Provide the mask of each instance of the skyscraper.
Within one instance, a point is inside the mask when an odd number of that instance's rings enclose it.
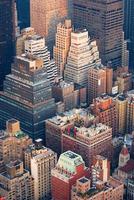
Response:
[[[88,176],[89,170],[88,172],[88,168],[85,167],[85,164],[81,156],[71,151],[68,151],[60,155],[58,162],[55,168],[51,170],[53,171],[51,172],[52,178],[52,196],[54,200],[71,200],[71,188],[74,183],[75,185],[76,180],[84,176]]]
[[[0,190],[0,194],[5,197],[6,200],[13,199],[17,200],[18,199],[26,199],[33,200],[34,198],[34,182],[33,178],[28,171],[23,168],[23,162],[19,160],[15,160],[17,161],[11,162],[8,164],[6,166],[5,172],[1,173],[0,176],[0,183],[1,181]]]
[[[123,19],[123,0],[99,0],[93,1],[95,0],[74,0],[74,23],[76,27],[82,27],[87,28],[91,37],[97,40],[97,43],[99,48],[100,56],[104,65],[106,65],[108,61],[112,62],[113,67],[116,67],[121,66],[122,44]]]
[[[64,77],[65,81],[70,82],[74,82],[75,84],[79,84],[83,86],[87,86],[88,84],[88,72],[89,68],[101,64],[101,60],[99,58],[99,54],[97,46],[95,41],[91,41],[89,36],[88,35],[88,31],[85,29],[81,30],[77,30],[71,33],[71,44],[67,59],[67,62],[64,73]]]
[[[20,0],[16,0],[17,7],[18,19],[18,24],[20,28],[21,29],[26,28],[30,26],[30,0],[22,0],[24,1]]]
[[[129,64],[130,70],[134,71],[134,1],[132,0],[124,0],[124,25],[125,39],[129,40],[128,41],[129,55]]]
[[[15,15],[15,7],[14,0],[3,0],[5,1],[0,1],[0,38],[0,88],[2,88],[4,77],[5,79],[5,75],[9,73],[11,68],[11,64],[13,60],[14,52],[15,31]]]
[[[60,23],[57,25],[57,29],[55,45],[53,50],[53,54],[56,65],[58,69],[58,74],[61,76],[65,75],[64,74],[64,70],[67,59],[68,54],[71,43],[71,33],[72,31],[71,20],[65,20],[65,23],[64,24]]]
[[[106,93],[106,69],[102,66],[98,67],[91,67],[88,72],[88,103],[92,103],[95,98],[101,95]]]
[[[35,34],[36,35],[34,35],[30,37],[26,38],[25,43],[25,52],[28,54],[39,57],[42,59],[43,59],[43,64],[46,69],[47,73],[47,77],[51,84],[53,83],[56,78],[57,78],[58,74],[57,66],[55,66],[55,63],[53,59],[50,59],[50,52],[48,50],[46,45],[45,44],[45,38]]]
[[[69,9],[67,8],[71,7],[68,1],[69,0],[44,0],[40,1],[36,0],[31,0],[30,3],[30,9],[31,27],[35,28],[35,30],[39,35],[44,36],[46,37],[47,45],[52,47],[53,43],[54,45],[54,40],[56,31],[56,27],[58,23],[64,21],[66,17],[68,17],[69,12],[68,14]]]
[[[19,120],[22,128],[28,135],[34,139],[41,138],[45,141],[44,125],[45,119],[50,117],[55,114],[55,103],[52,97],[52,93],[49,81],[47,78],[46,67],[44,67],[42,59],[26,55],[22,55],[24,56],[19,56],[15,58],[14,64],[12,67],[12,73],[6,76],[6,79],[4,83],[4,91],[0,93],[0,125],[2,129],[5,125],[5,122],[9,119],[14,118]]]
[[[52,150],[45,147],[40,144],[40,139],[39,139],[35,141],[36,143],[35,147],[34,145],[29,146],[25,152],[25,165],[26,169],[30,170],[31,174],[34,179],[34,183],[35,189],[34,187],[35,196],[34,200],[44,199],[46,200],[50,200],[51,198],[51,170],[56,166],[57,160],[57,154],[52,151]]]

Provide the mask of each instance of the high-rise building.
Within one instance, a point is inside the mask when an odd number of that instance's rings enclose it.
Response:
[[[128,99],[127,108],[127,133],[132,133],[133,130],[134,132],[134,94],[133,97],[129,97]]]
[[[110,161],[105,157],[99,155],[95,155],[97,156],[94,156],[92,166],[92,170],[91,168],[92,174],[92,183],[95,187],[95,183],[99,180],[105,182],[107,182],[110,176]]]
[[[64,79],[69,82],[73,82],[77,84],[79,84],[83,86],[87,86],[88,84],[88,71],[90,67],[96,66],[100,66],[101,64],[101,60],[99,59],[99,55],[98,48],[96,44],[96,41],[91,41],[88,35],[88,31],[85,29],[82,30],[77,30],[71,33],[71,44],[67,59],[67,63],[65,68]]]
[[[23,168],[23,162],[19,160],[15,160],[17,161],[11,162],[5,166],[7,167],[6,168],[5,172],[1,173],[0,176],[0,194],[5,197],[6,200],[14,199],[16,200],[20,199],[24,199],[33,200],[34,198],[34,180],[33,178],[28,171]]]
[[[6,79],[4,83],[4,91],[0,93],[0,125],[2,128],[5,126],[5,122],[9,119],[14,118],[19,120],[21,125],[22,130],[28,134],[31,138],[36,139],[41,138],[45,141],[44,123],[46,119],[54,115],[56,107],[54,100],[52,97],[52,93],[49,81],[47,78],[46,68],[43,64],[43,60],[32,56],[24,55],[23,56],[19,56],[15,58],[14,64],[12,67],[12,73],[6,76]]]
[[[45,36],[46,38],[47,45],[52,47],[54,43],[55,35],[56,31],[56,27],[58,24],[59,23],[64,21],[67,16],[68,18],[69,12],[70,3],[68,0],[54,0],[56,1],[50,0],[44,0],[40,1],[36,0],[31,0],[30,3],[30,15],[31,27],[35,28],[36,33],[42,36]]]
[[[50,59],[50,52],[48,50],[46,45],[45,44],[45,38],[38,35],[34,35],[30,37],[28,37],[25,41],[25,53],[28,54],[35,56],[36,56],[42,59],[43,61],[44,68],[46,68],[47,73],[47,77],[51,84],[52,83],[53,83],[56,78],[57,78],[58,74],[57,66],[55,66],[55,63],[53,59]]]
[[[22,0],[24,1],[20,0],[16,0],[17,8],[18,22],[18,26],[19,24],[20,29],[26,28],[30,26],[30,0]]]
[[[87,128],[83,127],[84,126],[78,127],[76,126],[71,128],[69,127],[66,129],[62,135],[62,151],[64,152],[68,150],[70,150],[76,153],[79,153],[82,157],[85,162],[86,166],[91,167],[93,160],[93,156],[100,154],[101,155],[107,157],[110,161],[112,158],[112,129],[103,124],[99,123],[91,126]],[[78,124],[79,126],[81,125],[79,124]]]
[[[112,128],[113,135],[115,136],[117,133],[117,115],[116,104],[115,100],[111,97],[106,95],[103,95],[97,98],[92,102],[94,103],[90,105],[90,109],[92,114],[99,117],[99,122],[103,124],[105,124],[110,127]]]
[[[117,115],[118,125],[118,133],[123,134],[127,133],[126,132],[127,120],[127,109],[128,99],[123,95],[119,95],[116,100],[116,105],[117,113],[118,117]]]
[[[0,160],[3,161],[3,167],[8,163],[17,159],[23,160],[24,152],[25,148],[26,150],[28,146],[32,144],[32,139],[27,135],[20,129],[20,125],[19,121],[15,120],[16,119],[12,119],[8,121],[7,121],[6,125],[6,129],[5,131],[1,130],[0,133]],[[0,168],[0,172],[2,170],[1,166]]]
[[[106,70],[103,66],[97,67],[98,66],[94,67],[91,67],[88,72],[88,103],[92,103],[94,99],[103,94],[106,94],[106,82],[107,84],[106,79],[107,79],[106,74],[107,76],[106,71]]]
[[[74,23],[76,27],[81,27],[86,28],[89,32],[90,36],[94,39],[97,40],[97,44],[99,48],[100,56],[102,60],[102,64],[107,65],[108,61],[112,61],[112,66],[116,68],[116,67],[121,66],[121,64],[122,58],[121,60],[122,52],[122,42],[123,20],[123,0],[88,0],[82,1],[84,0],[74,0]]]
[[[45,147],[40,144],[40,139],[39,139],[35,141],[36,144],[28,147],[24,154],[25,154],[24,158],[25,162],[25,167],[26,169],[31,171],[31,174],[34,179],[34,200],[44,199],[46,200],[50,200],[51,198],[51,170],[56,166],[57,160],[57,154],[52,151],[52,150]]]
[[[25,50],[25,40],[29,37],[33,35],[35,35],[35,33],[34,28],[30,27],[22,29],[20,34],[16,37],[16,55],[18,56],[22,56],[20,55],[24,54]]]
[[[94,116],[89,113],[86,109],[72,109],[74,110],[70,110],[67,112],[62,113],[56,116],[46,120],[45,129],[46,127],[46,146],[50,148],[54,151],[59,155],[61,154],[61,153],[62,135],[66,129],[68,129],[69,126],[70,128],[74,126],[74,124],[81,124],[85,126],[86,127],[96,122],[96,120]]]
[[[85,164],[81,156],[71,151],[68,151],[60,155],[56,168],[52,169],[51,176],[52,174],[52,198],[55,200],[71,200],[71,188],[74,183],[75,185],[76,180],[84,176],[88,176],[89,170],[88,172],[88,168],[85,167]]]
[[[66,81],[58,80],[60,81],[56,81],[52,86],[52,95],[55,99],[57,103],[58,102],[60,101],[64,103],[64,111],[67,111],[80,106],[86,104],[86,88],[75,88],[74,83],[70,82],[71,83],[64,82]]]
[[[134,7],[134,1],[132,0],[124,0],[124,25],[125,39],[129,40],[128,41],[129,57],[129,64],[130,70],[134,72],[134,11],[133,13]]]
[[[11,64],[13,61],[13,57],[15,54],[14,48],[15,38],[15,7],[14,0],[3,0],[5,1],[0,1],[0,24],[1,28],[0,33],[0,89],[1,89],[3,85],[3,81],[5,77],[5,75],[9,73],[11,68]]]
[[[71,43],[71,35],[72,29],[71,20],[65,20],[64,24],[60,23],[57,25],[57,30],[55,44],[53,51],[53,55],[54,57],[55,63],[58,69],[58,72],[59,76],[63,77],[64,75],[64,71],[65,65],[67,61],[67,58],[69,50]]]

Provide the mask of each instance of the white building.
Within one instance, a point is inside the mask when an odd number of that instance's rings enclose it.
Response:
[[[25,44],[25,53],[31,54],[35,56],[37,56],[43,59],[44,66],[46,66],[47,74],[48,74],[48,78],[51,84],[52,83],[53,83],[55,79],[56,78],[57,78],[58,73],[57,66],[56,68],[55,63],[53,59],[50,59],[50,52],[48,50],[46,45],[45,44],[45,38],[38,35],[34,35],[26,39]]]
[[[95,65],[99,65],[101,64],[101,60],[99,59],[99,55],[98,48],[96,44],[96,41],[91,41],[88,35],[88,33],[85,29],[83,30],[77,30],[71,33],[71,44],[70,49],[67,60],[67,64],[66,66],[64,75],[65,81],[72,82],[85,86],[87,86],[88,78],[88,72],[89,68]]]

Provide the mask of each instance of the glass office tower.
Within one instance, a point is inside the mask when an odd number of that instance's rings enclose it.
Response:
[[[15,32],[15,21],[14,16],[15,12],[15,7],[14,0],[1,0],[0,3],[0,90],[2,87],[4,78],[6,74],[10,73],[11,66],[12,60],[13,62],[14,50]]]
[[[7,120],[13,118],[15,118],[20,121],[22,129],[34,139],[41,138],[45,141],[45,119],[49,118],[55,114],[56,106],[53,98],[49,81],[47,78],[46,68],[43,64],[43,60],[39,58],[27,55],[23,55],[15,58],[14,64],[12,67],[11,74],[7,75],[4,84],[4,91],[0,93],[0,128],[4,128]]]

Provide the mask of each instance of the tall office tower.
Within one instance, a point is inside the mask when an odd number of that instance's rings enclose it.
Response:
[[[24,56],[19,56],[15,58],[14,64],[12,67],[12,73],[6,76],[6,79],[4,83],[4,91],[0,93],[0,127],[4,127],[5,123],[8,119],[15,118],[19,120],[21,124],[22,130],[28,134],[31,138],[36,139],[41,138],[45,140],[44,124],[45,120],[55,114],[55,103],[52,97],[52,93],[49,81],[47,78],[46,67],[44,67],[42,59],[26,55],[22,55]]]
[[[58,24],[59,23],[65,20],[65,18],[67,18],[69,13],[67,12],[69,11],[68,8],[69,4],[68,0],[54,0],[56,1],[50,0],[44,0],[40,1],[36,0],[31,0],[30,3],[30,13],[31,27],[35,28],[36,33],[42,36],[45,36],[47,44],[49,47],[54,45],[55,34],[56,32],[56,27]]]
[[[16,119],[12,119],[8,121],[7,120],[6,126],[6,130],[4,131],[1,130],[0,133],[0,160],[1,160],[3,164],[1,165],[5,166],[8,162],[13,161],[17,159],[23,160],[24,152],[25,148],[26,150],[28,146],[32,144],[32,139],[27,135],[20,129],[20,125],[19,121],[15,120]],[[0,170],[1,172],[1,167]]]
[[[75,185],[76,180],[84,176],[88,176],[89,170],[88,172],[88,168],[85,167],[85,164],[81,156],[71,151],[68,151],[60,155],[56,168],[52,169],[51,173],[52,177],[52,198],[55,200],[71,200],[71,188],[74,183]],[[58,185],[58,189],[57,187]]]
[[[91,37],[96,40],[97,40],[97,44],[99,48],[100,56],[102,60],[102,63],[106,66],[109,60],[110,61],[111,61],[114,68],[121,66],[122,44],[123,19],[123,0],[88,0],[83,1],[81,0],[74,0],[74,23],[76,27],[82,27],[87,28]]]
[[[58,73],[60,77],[63,77],[64,75],[64,70],[67,59],[68,54],[71,43],[71,35],[72,29],[71,20],[65,20],[64,24],[60,23],[57,25],[57,30],[55,44],[53,51],[53,55],[54,57],[55,63],[58,69]]]
[[[68,129],[69,126],[70,128],[74,126],[74,124],[81,124],[87,127],[92,124],[97,122],[96,118],[87,111],[89,110],[83,109],[72,109],[74,110],[70,110],[67,112],[62,113],[56,116],[46,120],[45,129],[46,127],[46,146],[50,148],[54,151],[59,155],[61,154],[61,147],[62,139],[62,135],[66,129]]]
[[[92,103],[94,99],[103,94],[106,94],[106,89],[107,91],[106,85],[107,81],[106,83],[106,77],[107,79],[106,74],[107,76],[106,71],[106,69],[102,66],[98,67],[91,67],[88,72],[88,103]]]
[[[117,133],[117,115],[116,104],[115,100],[112,97],[105,95],[102,96],[97,98],[92,102],[94,103],[90,105],[90,109],[92,114],[99,117],[99,121],[103,124],[105,124],[110,127],[111,127],[113,132],[113,136],[115,136]]]
[[[127,133],[126,132],[127,120],[127,109],[128,99],[123,95],[119,95],[116,100],[116,106],[118,117],[117,116],[118,124],[118,133],[123,134]]]
[[[14,199],[15,200],[23,199],[28,200],[33,200],[34,198],[34,182],[33,178],[28,171],[23,168],[23,162],[19,160],[13,161],[6,165],[6,171],[0,174],[0,194],[5,197],[6,200]]]
[[[106,93],[108,94],[112,94],[113,80],[113,69],[111,67],[107,66],[106,71]]]
[[[112,129],[107,126],[103,124],[99,123],[91,126],[87,128],[78,124],[79,127],[75,126],[72,128],[69,127],[63,132],[62,137],[62,150],[63,152],[69,150],[73,151],[80,154],[85,162],[86,166],[91,167],[93,160],[93,156],[100,154],[101,155],[107,157],[110,161],[112,158]]]
[[[134,1],[132,0],[124,0],[124,23],[125,21],[124,25],[125,39],[129,40],[128,41],[129,57],[129,64],[130,70],[134,72]]]
[[[120,66],[129,66],[129,55],[128,44],[128,40],[125,40],[124,33],[123,31],[123,38],[122,51],[122,65]]]
[[[25,168],[30,171],[31,171],[31,174],[34,179],[34,192],[35,192],[34,196],[35,196],[34,200],[44,199],[46,200],[50,200],[51,198],[51,170],[56,166],[57,160],[57,154],[52,151],[52,150],[45,147],[40,144],[40,139],[39,139],[34,142],[36,143],[34,146],[32,145],[28,147],[24,154],[25,154],[24,158],[25,162]]]
[[[91,41],[88,35],[88,33],[85,29],[83,30],[77,30],[71,33],[71,44],[69,52],[67,59],[67,62],[65,70],[64,77],[65,81],[72,82],[85,86],[89,85],[88,84],[88,71],[90,67],[97,66],[101,65],[101,60],[99,59],[99,55],[98,48],[95,41]]]
[[[58,75],[57,68],[55,65],[55,63],[53,59],[50,59],[50,52],[48,50],[46,45],[45,44],[45,38],[38,35],[34,35],[30,37],[25,40],[25,53],[28,54],[35,56],[36,56],[42,59],[43,61],[44,68],[46,68],[47,73],[47,77],[51,84],[52,83],[53,83],[55,79],[56,79]]]
[[[110,176],[110,161],[105,157],[99,155],[95,155],[97,156],[94,156],[92,167],[91,172],[92,170],[92,183],[95,187],[95,183],[99,180],[105,182],[107,182]]]
[[[19,34],[16,38],[16,55],[18,56],[22,56],[20,55],[24,54],[25,50],[25,41],[28,37],[32,37],[31,36],[36,34],[34,30],[34,28],[30,27],[22,29],[20,35]]]
[[[128,93],[128,97],[127,112],[127,133],[132,133],[134,130],[134,90],[133,90]]]
[[[21,29],[26,28],[30,26],[30,0],[22,0],[24,1],[20,0],[16,0],[17,7],[18,19],[18,24],[20,28]]]
[[[0,24],[1,28],[0,33],[0,89],[2,89],[3,83],[3,81],[5,77],[5,75],[9,73],[11,68],[11,64],[13,61],[13,57],[15,53],[14,51],[15,35],[15,7],[14,0],[3,0],[5,1],[0,1]]]

